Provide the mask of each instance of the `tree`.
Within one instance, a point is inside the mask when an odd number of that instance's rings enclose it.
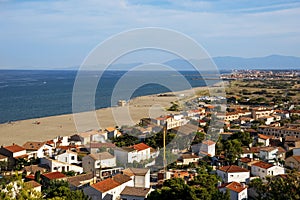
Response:
[[[233,163],[234,163],[239,156],[242,152],[242,144],[238,139],[234,139],[232,140],[226,140],[223,145],[223,151],[225,151],[225,157],[228,162]]]
[[[147,199],[150,200],[157,200],[155,199],[166,200],[174,199],[181,200],[191,200],[196,199],[195,193],[194,192],[191,187],[184,183],[184,180],[180,178],[174,178],[166,180],[163,184],[163,187],[152,192],[150,194]]]
[[[17,174],[15,175],[17,176],[11,178],[7,180],[6,184],[2,184],[0,187],[0,199],[5,200],[9,200],[13,199],[20,200],[37,200],[42,199],[42,193],[35,191],[30,188],[29,189],[23,181],[22,182],[22,177]]]
[[[260,179],[255,179],[250,182],[250,187],[254,189],[258,195],[257,194],[256,199],[265,200],[289,200],[300,199],[300,176],[296,173],[292,173],[284,176],[280,176],[270,177],[267,178],[267,182],[265,183]]]
[[[5,171],[3,170],[7,170],[8,166],[8,162],[6,161],[0,161],[0,172]]]
[[[41,174],[39,170],[37,172],[36,170],[35,177],[34,178],[36,182],[40,183],[40,176]]]
[[[233,139],[231,140],[236,139],[241,141],[239,142],[241,142],[243,146],[248,146],[248,148],[250,144],[253,143],[253,139],[251,137],[249,132],[237,132],[239,133],[235,133],[228,139]]]
[[[87,200],[90,198],[84,194],[82,190],[71,191],[67,182],[65,181],[51,181],[48,187],[44,189],[45,194],[47,199],[61,199],[66,200],[70,199],[83,200]],[[57,198],[58,197],[60,198]]]
[[[172,199],[177,200],[186,200],[184,199],[193,200],[198,200],[196,199],[203,200],[229,200],[230,198],[228,192],[224,193],[220,192],[217,187],[218,180],[217,176],[209,174],[206,169],[202,166],[203,167],[197,168],[198,174],[194,179],[186,184],[183,179],[179,178],[174,178],[166,180],[163,184],[162,189],[156,189],[155,191],[151,192],[147,199],[152,200],[157,199],[164,200],[168,200]]]
[[[114,144],[119,147],[128,146],[130,146],[138,143],[139,141],[137,137],[127,134],[125,134],[121,136],[113,139]]]
[[[196,132],[195,138],[194,139],[192,143],[193,144],[197,144],[202,142],[205,138],[205,133],[201,132]]]

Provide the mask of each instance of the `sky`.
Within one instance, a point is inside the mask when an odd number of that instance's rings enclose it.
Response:
[[[275,54],[295,56],[300,56],[300,2],[296,0],[83,0],[0,0],[0,69],[8,69],[17,68],[21,69],[38,68],[45,69],[70,67],[80,65],[92,49],[111,36],[130,29],[148,27],[157,27],[166,28],[181,32],[192,38],[205,48],[210,56],[260,57]]]

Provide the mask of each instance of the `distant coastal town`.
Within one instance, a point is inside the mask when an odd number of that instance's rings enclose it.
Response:
[[[1,146],[0,151],[0,199],[110,199],[114,200],[171,199],[220,199],[224,200],[261,199],[299,199],[300,157],[300,70],[273,71],[259,70],[240,70],[220,76],[225,82],[226,96],[210,96],[207,87],[193,96],[179,101],[173,101],[165,108],[168,114],[153,118],[143,116],[135,126],[110,126],[100,129],[93,129],[66,135],[57,136],[49,140],[41,141],[34,141],[29,138],[24,143]],[[159,98],[176,98],[176,95],[166,94],[157,94]],[[124,107],[131,102],[119,100],[118,107]],[[40,126],[41,121],[35,120],[33,126]]]

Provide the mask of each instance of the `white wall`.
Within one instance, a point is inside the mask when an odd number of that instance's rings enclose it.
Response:
[[[284,174],[285,173],[285,169],[282,167],[278,166],[274,166],[267,169],[261,168],[257,166],[251,166],[251,174],[255,176],[259,176],[261,179],[265,179],[266,176],[275,176],[280,174]]]
[[[65,162],[69,164],[73,164],[78,162],[77,157],[77,153],[73,152],[66,152],[64,153],[56,156],[58,157],[56,159],[61,162]]]
[[[67,172],[68,171],[74,171],[78,173],[82,173],[83,172],[83,168],[78,166],[69,164],[67,163],[61,162],[54,160],[45,158],[41,158],[40,163],[41,164],[43,164],[48,165],[51,171],[51,172],[56,171],[62,172],[63,170]]]
[[[237,182],[246,182],[246,181],[250,176],[250,172],[241,172],[229,173],[219,170],[217,170],[217,175],[222,178],[223,182],[229,183],[234,181]]]

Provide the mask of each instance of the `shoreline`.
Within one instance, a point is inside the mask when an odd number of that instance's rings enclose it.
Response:
[[[197,87],[182,91],[170,92],[149,95],[136,97],[130,100],[129,101],[127,106],[123,107],[108,107],[95,110],[98,121],[101,127],[96,127],[90,126],[87,119],[86,126],[80,128],[79,132],[87,131],[91,129],[95,129],[119,126],[124,125],[133,125],[128,123],[132,122],[137,123],[142,117],[160,117],[158,116],[177,112],[166,111],[166,108],[170,107],[172,102],[180,100],[185,101],[185,99],[195,97],[198,91],[208,90],[209,87],[205,86],[201,87]],[[84,115],[93,111],[89,112],[73,114],[74,113],[52,116],[15,121],[8,123],[4,123],[0,124],[0,136],[1,134],[0,143],[2,145],[10,145],[14,143],[22,145],[27,141],[44,141],[52,139],[57,136],[69,136],[78,132],[73,116],[78,114],[84,116],[81,118],[85,120]],[[125,117],[123,120],[116,122],[115,116],[119,117],[118,114],[128,110],[132,119],[132,120]],[[160,94],[174,94],[174,96],[169,95],[167,96],[160,96]],[[210,87],[216,86],[214,85]]]

